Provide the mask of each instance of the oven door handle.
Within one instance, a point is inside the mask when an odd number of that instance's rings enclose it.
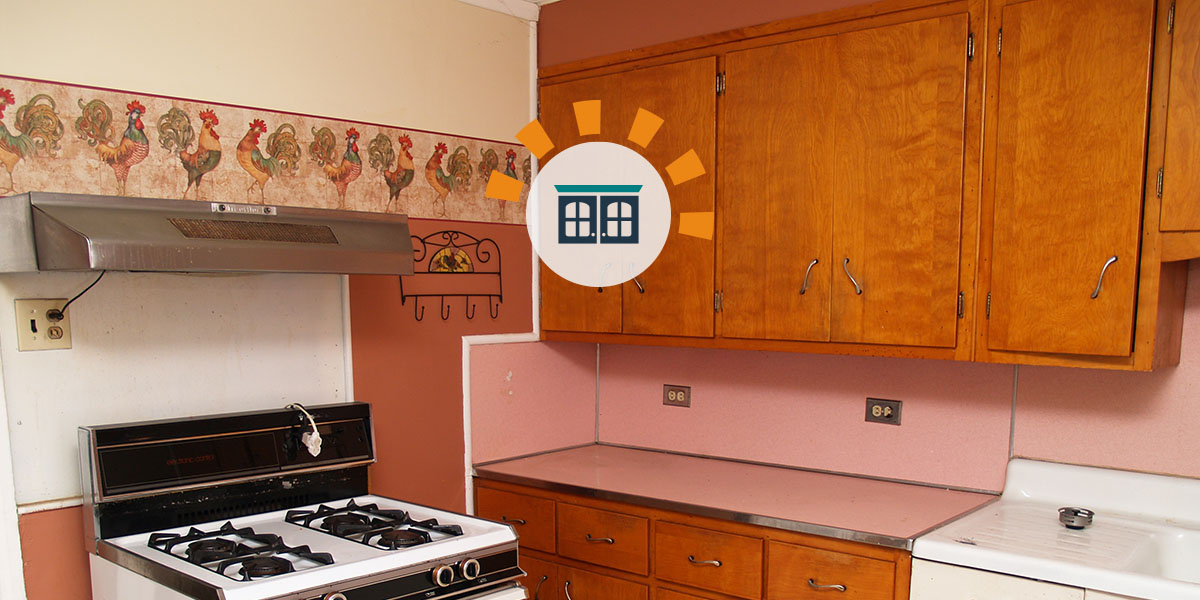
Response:
[[[526,600],[528,597],[525,588],[518,584],[513,584],[499,589],[493,588],[478,594],[460,596],[455,600]]]

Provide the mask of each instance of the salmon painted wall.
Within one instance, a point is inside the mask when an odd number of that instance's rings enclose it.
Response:
[[[471,460],[475,464],[595,442],[596,406],[595,386],[596,370],[596,346],[591,344],[549,343],[529,343],[478,345],[471,348],[470,362],[472,455]]]
[[[426,306],[423,320],[416,321],[412,298],[402,307],[397,277],[350,276],[351,339],[355,400],[372,403],[376,434],[377,463],[370,468],[372,492],[453,510],[464,510],[465,488],[463,473],[464,439],[462,399],[462,336],[532,331],[531,247],[525,226],[417,220],[409,222],[413,236],[425,236],[444,229],[464,231],[476,238],[492,238],[500,248],[504,296],[497,319],[490,319],[486,304],[479,307],[473,320],[465,318],[462,298],[447,299],[451,312],[447,321],[439,318],[440,303],[433,298],[420,301]]]
[[[664,0],[564,0],[541,7],[538,31],[538,66],[544,67],[732,29],[870,3],[871,0],[781,0]]]

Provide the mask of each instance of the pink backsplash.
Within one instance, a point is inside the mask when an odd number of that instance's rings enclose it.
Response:
[[[1196,416],[1200,410],[1200,278],[1200,260],[1190,263],[1180,365],[1148,373],[1128,373],[1043,367],[1020,367],[1019,374],[1014,450],[1016,455],[1053,461],[1195,477],[1200,477],[1200,437],[1197,433]]]
[[[600,363],[600,440],[611,443],[987,490],[1001,490],[1008,456],[1012,367],[906,359],[887,359],[759,352],[617,346],[603,346]],[[867,396],[904,401],[901,426],[863,422]],[[662,405],[663,383],[692,386],[691,409]]]
[[[596,346],[591,344],[533,343],[474,345],[470,354],[472,462],[479,463],[590,443],[595,440],[595,408]]]
[[[601,347],[599,437],[602,442],[986,490],[1002,490],[1009,450],[1014,368],[1009,366],[938,361],[613,345]],[[1200,377],[1200,266],[1190,265],[1181,365],[1146,374],[1070,368],[1019,367],[1014,442],[1016,456],[1200,478],[1200,436],[1193,432]],[[472,354],[473,425],[476,463],[592,441],[596,347],[591,344],[528,344],[476,347]],[[866,396],[904,401],[901,427],[863,422]],[[662,406],[662,384],[691,385],[693,405],[688,409]],[[513,382],[503,381],[508,369],[514,372]]]

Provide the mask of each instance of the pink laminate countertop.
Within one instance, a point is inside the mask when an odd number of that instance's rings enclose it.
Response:
[[[992,495],[788,468],[603,445],[589,445],[534,456],[475,466],[479,477],[714,517],[910,550],[915,537],[998,498]]]

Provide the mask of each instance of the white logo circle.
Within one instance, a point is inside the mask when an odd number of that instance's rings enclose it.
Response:
[[[526,222],[533,248],[550,269],[570,282],[589,287],[604,287],[621,284],[640,274],[654,262],[664,246],[671,224],[670,200],[665,184],[655,167],[634,150],[609,142],[588,142],[563,150],[541,170],[532,183],[527,202]]]

